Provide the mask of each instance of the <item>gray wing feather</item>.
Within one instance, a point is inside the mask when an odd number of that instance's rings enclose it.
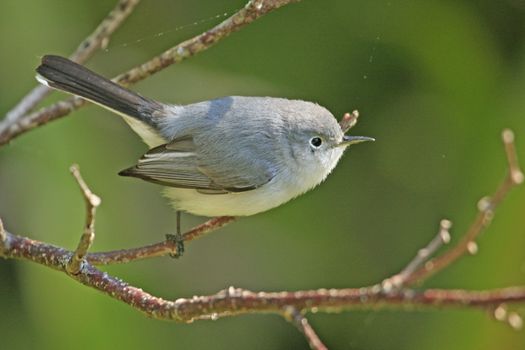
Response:
[[[147,181],[157,183],[165,186],[195,189],[204,194],[222,194],[230,192],[241,192],[255,189],[270,181],[273,175],[267,172],[253,176],[244,176],[236,173],[234,169],[228,169],[227,173],[218,170],[219,166],[207,165],[202,160],[192,137],[188,136],[183,136],[163,145],[154,148],[149,151],[140,159],[136,165],[120,172],[119,175],[137,177]]]

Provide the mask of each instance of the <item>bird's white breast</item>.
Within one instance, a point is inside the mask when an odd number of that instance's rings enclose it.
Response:
[[[185,211],[197,215],[213,217],[218,216],[247,216],[268,210],[288,201],[301,193],[292,193],[274,178],[273,180],[259,188],[250,191],[222,194],[203,194],[193,189],[171,188],[166,188],[165,191],[166,196],[171,199],[175,209]]]
[[[175,209],[185,211],[197,215],[212,217],[219,216],[250,216],[274,208],[298,196],[320,184],[335,167],[343,152],[342,148],[324,160],[327,162],[321,166],[313,164],[309,167],[298,168],[291,164],[278,174],[269,182],[259,188],[250,191],[222,194],[204,194],[192,189],[173,188],[168,186],[163,193],[171,200]]]

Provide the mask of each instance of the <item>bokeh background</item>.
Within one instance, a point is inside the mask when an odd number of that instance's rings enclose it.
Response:
[[[329,287],[357,287],[375,283],[400,270],[434,235],[441,217],[452,219],[455,241],[475,215],[477,199],[493,190],[503,177],[506,163],[500,141],[500,130],[509,126],[516,132],[519,155],[525,160],[525,4],[522,0],[304,1],[271,13],[207,51],[133,86],[141,93],[167,102],[188,103],[232,94],[281,96],[317,101],[338,116],[357,107],[362,117],[352,133],[376,137],[378,142],[351,147],[327,182],[313,191],[277,209],[242,220],[190,245],[182,260],[165,258],[106,268],[110,272],[160,297],[171,298],[214,293],[230,285],[256,290],[280,291]],[[67,247],[75,247],[84,221],[84,203],[67,167],[77,162],[92,189],[104,199],[98,215],[95,250],[118,249],[156,242],[175,229],[175,216],[156,185],[117,176],[118,171],[134,163],[147,148],[117,116],[92,106],[22,136],[0,150],[0,213],[9,231]],[[136,311],[47,268],[26,262],[1,260],[0,265],[0,336],[2,348],[66,349],[74,347],[104,349],[114,348],[239,349],[307,349],[305,339],[291,326],[276,315],[250,315],[185,325],[151,320]],[[310,315],[310,321],[330,348],[342,349],[513,349],[525,347],[525,334],[491,319],[488,311],[458,310],[381,311],[377,310]],[[34,70],[43,54],[69,55],[114,5],[114,1],[5,0],[0,3],[0,115],[4,115],[34,84]],[[112,39],[108,48],[89,60],[88,66],[111,77],[206,29],[245,4],[243,0],[144,0]],[[520,188],[502,205],[489,231],[480,238],[478,255],[465,258],[427,282],[428,287],[483,289],[525,284],[525,188]],[[182,226],[188,228],[204,219],[185,215]],[[44,103],[48,104],[65,96],[56,92]]]

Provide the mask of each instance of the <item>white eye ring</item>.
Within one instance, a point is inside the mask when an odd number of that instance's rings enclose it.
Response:
[[[323,140],[319,137],[318,136],[311,138],[310,141],[311,146],[317,149],[318,148],[320,148],[323,142]]]

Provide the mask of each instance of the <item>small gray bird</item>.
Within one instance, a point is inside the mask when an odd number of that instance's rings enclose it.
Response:
[[[375,139],[361,136],[346,136],[334,117],[327,109],[311,102],[281,98],[232,96],[186,105],[174,105],[161,103],[141,96],[63,57],[49,55],[43,57],[41,64],[37,69],[37,79],[43,84],[82,97],[122,116],[131,127],[151,148],[134,166],[122,171],[119,175],[136,177],[166,186],[166,193],[177,210],[204,216],[246,216],[265,211],[280,205],[320,184],[334,168],[348,145]]]

